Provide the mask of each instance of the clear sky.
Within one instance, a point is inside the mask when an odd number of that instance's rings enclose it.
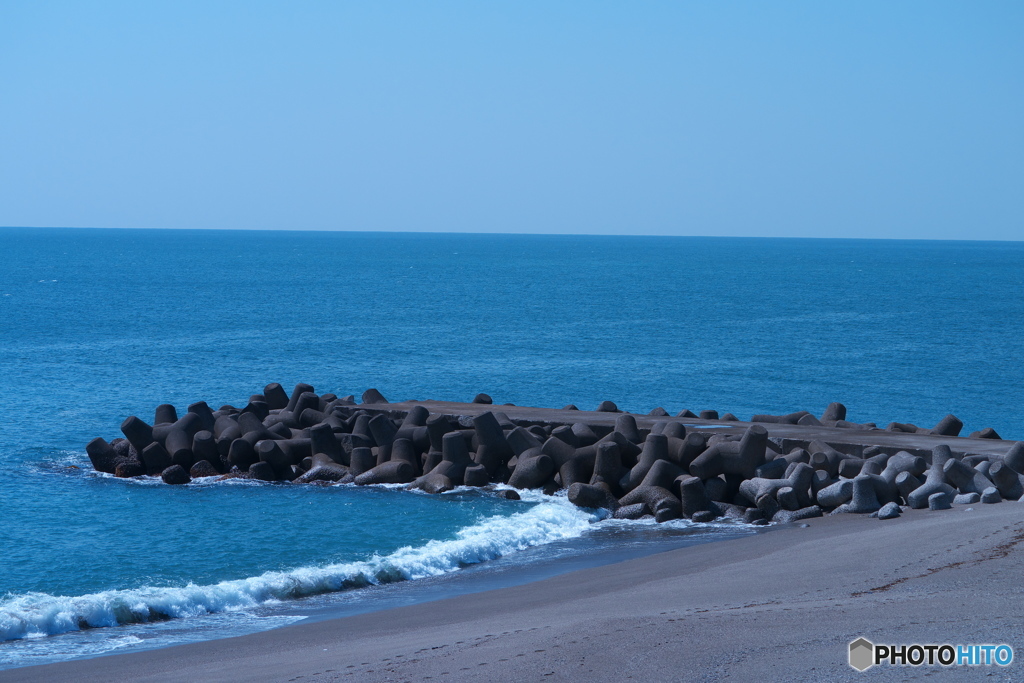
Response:
[[[718,2],[314,2],[0,1],[0,225],[862,237],[1024,239],[1024,2],[1009,2]]]

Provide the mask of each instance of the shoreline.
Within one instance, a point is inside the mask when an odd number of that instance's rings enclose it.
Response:
[[[241,637],[1,671],[0,681],[99,680],[313,680],[527,680],[724,679],[859,680],[866,676],[905,680],[933,674],[941,667],[874,667],[861,675],[846,664],[847,644],[861,635],[874,642],[1007,643],[1024,655],[1024,605],[1019,577],[1024,566],[1024,508],[1012,502],[935,512],[913,510],[892,521],[845,515],[806,520],[806,525],[699,545],[562,574],[531,583],[335,619],[309,621]],[[958,668],[941,674],[969,678],[992,672],[998,681],[1014,674],[1015,663],[1008,667]]]
[[[345,618],[491,591],[499,591],[530,584],[579,571],[598,568],[710,543],[717,543],[749,535],[769,533],[781,530],[784,526],[754,526],[725,523],[689,528],[671,527],[653,523],[640,527],[602,528],[589,535],[532,547],[493,559],[463,567],[451,573],[325,594],[311,599],[323,603],[315,606],[299,605],[284,609],[283,615],[302,614],[304,623]]]
[[[536,545],[436,575],[409,578],[283,600],[275,604],[266,603],[235,613],[220,610],[201,615],[74,630],[49,636],[10,640],[0,644],[0,672],[26,667],[77,661],[110,655],[136,653],[263,632],[291,624],[336,619],[493,590],[501,590],[576,571],[641,558],[676,549],[779,529],[726,522],[705,525],[686,522],[662,524],[607,519],[594,523],[584,535]],[[118,647],[97,649],[97,643],[106,641],[126,643]]]

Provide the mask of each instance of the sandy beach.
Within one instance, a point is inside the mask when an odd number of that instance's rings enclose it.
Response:
[[[960,680],[1019,680],[1018,662],[1006,667],[873,667],[860,674],[847,665],[847,644],[861,635],[876,643],[1007,643],[1022,653],[1024,613],[1020,577],[1024,568],[1024,505],[1006,503],[938,512],[911,511],[898,519],[885,521],[850,515],[827,517],[749,537],[701,545],[563,575],[530,584],[346,618],[297,625],[252,635],[137,653],[11,670],[0,673],[0,681],[76,680],[203,681],[473,681],[774,680],[805,681],[907,680],[935,676]]]
[[[1024,681],[1024,87],[1024,2],[746,3],[441,2],[42,2],[4,2],[0,15],[0,409],[0,682],[720,682]]]

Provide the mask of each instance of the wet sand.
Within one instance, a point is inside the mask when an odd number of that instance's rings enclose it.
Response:
[[[307,623],[231,639],[0,672],[0,681],[529,681],[724,680],[851,681],[929,679],[952,680],[1020,680],[1024,675],[1024,504],[1010,502],[935,512],[911,511],[892,521],[845,515],[808,520],[807,526],[701,545],[566,574],[534,583],[339,619]],[[1015,648],[1016,662],[1008,667],[874,667],[861,674],[847,666],[847,643],[861,636],[878,643],[1007,643]]]

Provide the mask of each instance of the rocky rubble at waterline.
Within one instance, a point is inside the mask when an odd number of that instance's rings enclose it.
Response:
[[[430,412],[423,404],[395,411],[376,389],[365,391],[358,404],[353,396],[317,395],[311,385],[298,384],[290,395],[274,382],[241,409],[228,405],[213,411],[206,402],[193,403],[181,417],[169,403],[157,407],[152,425],[133,415],[120,425],[124,438],[91,440],[86,449],[95,470],[121,477],[158,476],[167,484],[178,485],[203,477],[243,478],[304,484],[402,484],[434,494],[462,485],[480,487],[503,483],[519,489],[567,490],[568,499],[581,507],[609,509],[617,518],[655,517],[659,522],[682,518],[703,522],[726,516],[752,523],[795,521],[828,513],[874,514],[883,520],[899,516],[901,506],[939,510],[954,504],[993,503],[1024,498],[1024,443],[1012,443],[1003,454],[975,453],[938,444],[928,450],[864,444],[866,432],[956,437],[964,425],[951,414],[929,429],[895,421],[882,430],[875,425],[847,422],[845,406],[834,402],[819,418],[805,411],[782,416],[757,414],[740,433],[706,434],[682,423],[691,419],[738,422],[732,414],[682,411],[673,420],[664,409],[654,409],[650,426],[641,428],[635,415],[621,412],[607,400],[595,412],[614,413],[614,420],[565,420],[567,405],[556,421],[512,420],[497,407],[467,415]],[[857,432],[862,438],[795,441],[770,437],[767,424]],[[988,428],[959,441],[1000,438]],[[472,402],[485,407],[493,401],[481,393]]]

